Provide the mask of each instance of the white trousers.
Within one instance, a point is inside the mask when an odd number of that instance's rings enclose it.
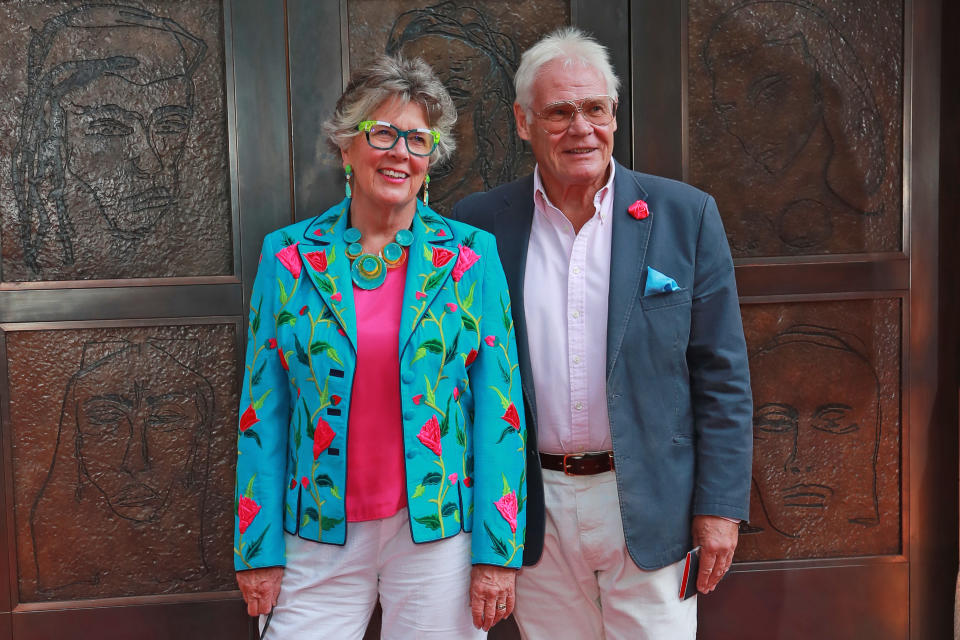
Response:
[[[473,627],[469,603],[471,535],[463,532],[451,538],[423,544],[413,544],[405,508],[392,517],[375,521],[349,523],[346,544],[341,546],[313,542],[285,534],[287,567],[284,572],[278,601],[265,640],[285,640],[293,638],[327,638],[339,640],[362,639],[379,595],[383,612],[381,638],[392,640],[423,640],[484,639],[488,634]],[[266,617],[261,616],[261,629]]]
[[[683,602],[678,596],[683,566],[682,561],[654,571],[645,571],[638,568],[630,557],[625,546],[615,473],[610,472],[589,476],[568,476],[561,472],[543,470],[546,507],[546,534],[543,556],[537,565],[523,568],[518,578],[515,617],[524,640],[693,640],[696,636],[696,596]]]

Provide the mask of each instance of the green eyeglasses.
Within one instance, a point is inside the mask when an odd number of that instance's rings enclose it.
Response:
[[[440,139],[440,133],[434,130],[426,129],[419,129],[401,130],[390,123],[381,121],[368,121],[359,122],[358,129],[366,134],[367,142],[371,147],[382,150],[392,149],[400,138],[404,139],[407,149],[412,155],[423,156],[430,156],[436,148]]]

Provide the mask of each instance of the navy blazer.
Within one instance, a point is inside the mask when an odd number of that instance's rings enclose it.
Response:
[[[607,401],[626,547],[637,566],[650,571],[680,560],[691,546],[691,520],[693,515],[715,515],[744,520],[748,519],[752,453],[752,402],[747,358],[732,259],[714,198],[684,183],[628,170],[617,163],[614,184],[613,229],[607,343]],[[524,309],[524,277],[527,249],[534,209],[532,175],[484,193],[470,195],[455,206],[450,216],[494,233],[511,293],[528,427],[528,524],[524,565],[536,564],[542,552],[544,529],[542,477],[537,454],[537,419]],[[643,295],[649,267],[674,279],[680,287],[672,292]],[[638,220],[627,211],[636,200],[645,200],[650,215]]]

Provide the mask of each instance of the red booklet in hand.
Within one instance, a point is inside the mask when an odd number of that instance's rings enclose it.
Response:
[[[687,599],[697,594],[697,576],[699,567],[700,551],[700,547],[698,546],[688,552],[686,556],[682,577],[679,593],[679,598],[683,600]]]

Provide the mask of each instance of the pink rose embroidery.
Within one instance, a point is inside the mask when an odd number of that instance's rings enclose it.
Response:
[[[332,406],[336,406],[341,402],[342,398],[340,396],[336,395],[331,395],[330,398]]]
[[[456,473],[451,473],[448,477],[448,479],[451,485],[456,485],[458,478],[458,474]]]
[[[458,308],[458,306],[454,303],[447,303],[447,307],[450,312],[455,312]]]
[[[436,247],[432,247],[432,262],[433,266],[439,268],[444,266],[454,257],[454,252],[444,248]]]
[[[305,305],[300,309],[299,314],[299,315],[303,316],[308,310],[310,308],[306,305]]]
[[[511,491],[495,502],[496,508],[509,525],[512,533],[516,533],[517,525],[517,516],[518,506],[516,494]]]
[[[517,410],[514,404],[511,402],[507,409],[502,417],[502,419],[510,424],[515,430],[519,431],[520,422]]]
[[[412,400],[415,405],[419,405],[422,399],[423,395],[424,394],[418,394],[414,396],[413,396]]]
[[[441,237],[445,237],[446,235],[445,231],[443,229],[439,229],[436,231],[436,235]]]
[[[441,438],[439,425],[435,414],[423,425],[417,436],[421,443],[428,448],[439,457],[442,453]]]
[[[267,345],[269,349],[273,349],[277,348],[277,340],[271,337],[268,341]]]
[[[461,279],[464,273],[468,270],[479,260],[480,256],[470,248],[460,244],[458,246],[460,250],[456,263],[452,271],[452,277],[457,283]]]
[[[299,242],[289,245],[285,247],[275,254],[277,258],[290,272],[295,279],[299,278],[302,268],[302,264],[297,247]]]
[[[334,438],[335,433],[326,421],[319,416],[314,435],[313,454],[314,460],[317,460],[320,454],[328,448]]]
[[[464,485],[468,488],[472,486],[473,482],[472,478],[468,476],[465,476],[463,480]]]
[[[340,302],[342,298],[342,294],[338,291],[330,296],[332,300],[336,302]]]
[[[240,417],[239,427],[241,432],[244,432],[253,425],[259,422],[256,412],[251,404]]]
[[[632,217],[638,220],[641,220],[649,216],[649,211],[646,202],[642,200],[638,200],[628,207],[628,211]]]
[[[242,495],[239,499],[238,509],[239,527],[239,531],[242,535],[247,529],[261,509],[260,505],[252,499]]]
[[[465,356],[465,367],[469,367],[475,360],[478,354],[477,349],[471,349],[469,353]]]
[[[416,299],[421,300],[419,299],[423,299],[427,297],[426,293],[425,293],[421,291],[417,291],[415,294]]]
[[[452,393],[454,401],[455,400],[457,400],[460,393],[459,388],[455,386]]]
[[[315,270],[320,273],[325,272],[328,266],[327,257],[324,250],[312,252],[305,254],[306,259]]]
[[[491,347],[495,346],[496,342],[496,337],[493,335],[489,335],[484,338],[487,345]]]
[[[309,482],[308,478],[305,476],[301,478],[301,483],[304,489],[309,489]]]
[[[289,366],[287,362],[285,354],[283,349],[278,349],[278,353],[283,369],[289,371]]]

